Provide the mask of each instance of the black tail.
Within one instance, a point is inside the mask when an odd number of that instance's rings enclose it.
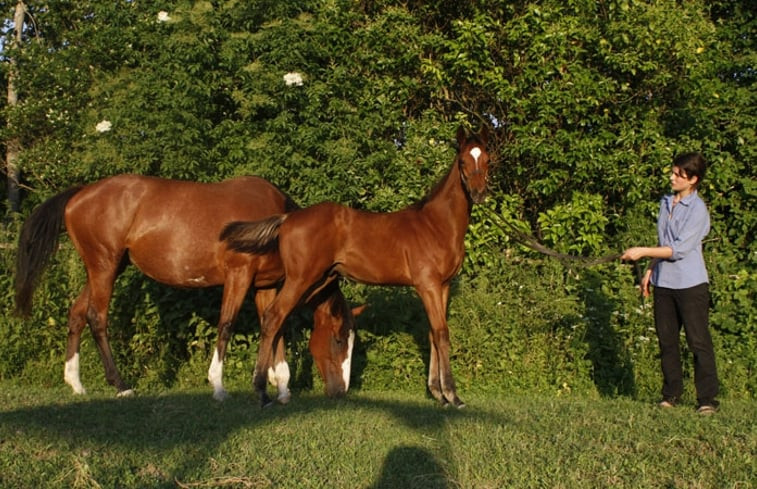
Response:
[[[67,203],[82,187],[77,185],[49,199],[36,208],[23,225],[19,238],[16,263],[15,290],[16,312],[23,316],[30,316],[33,294],[42,273],[48,263],[51,256],[56,249],[59,237],[64,228],[63,216]]]
[[[278,242],[279,228],[286,218],[287,214],[273,216],[262,220],[251,222],[247,222],[239,221],[228,224],[223,230],[219,239],[227,242],[229,249],[240,252],[259,254],[265,254],[277,250],[278,246]]]

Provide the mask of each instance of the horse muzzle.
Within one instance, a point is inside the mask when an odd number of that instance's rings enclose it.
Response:
[[[487,190],[485,187],[482,189],[477,189],[473,188],[469,189],[469,194],[473,203],[477,204],[481,204],[486,200],[487,194]]]

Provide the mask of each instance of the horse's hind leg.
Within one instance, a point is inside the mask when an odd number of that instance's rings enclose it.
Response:
[[[260,398],[262,407],[270,406],[271,400],[266,391],[268,370],[274,359],[274,352],[278,347],[275,342],[282,343],[280,332],[282,324],[307,289],[307,283],[301,284],[292,279],[288,278],[281,290],[273,301],[265,311],[261,323],[261,335],[258,354],[253,379],[253,385]]]
[[[272,364],[268,368],[268,381],[278,389],[277,401],[282,404],[288,403],[291,399],[291,393],[288,387],[291,375],[290,371],[286,358],[285,345],[283,335],[278,335],[274,342],[274,355]],[[263,313],[276,296],[276,289],[261,289],[257,291],[255,298],[256,305],[261,325],[262,321]]]
[[[284,336],[280,335],[274,342],[274,358],[273,365],[269,366],[268,373],[268,379],[270,383],[276,387],[278,392],[277,397],[277,401],[282,404],[287,404],[291,399],[291,393],[288,387],[289,381],[291,376],[289,367],[286,358]]]
[[[115,365],[108,339],[107,326],[108,307],[116,274],[115,270],[112,274],[95,277],[91,276],[89,282],[90,291],[87,312],[87,320],[99,351],[104,368],[107,382],[117,388],[117,397],[133,395],[133,391],[123,381]]]
[[[66,352],[66,360],[64,368],[64,381],[71,386],[75,394],[85,394],[86,391],[82,384],[80,379],[79,358],[79,352],[82,332],[87,323],[87,308],[89,296],[89,289],[86,285],[73,304],[69,312],[67,345]]]

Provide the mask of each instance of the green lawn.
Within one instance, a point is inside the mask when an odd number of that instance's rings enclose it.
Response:
[[[232,392],[233,398],[221,404],[212,400],[209,390],[173,390],[117,400],[107,389],[82,397],[73,396],[66,387],[26,387],[3,381],[0,397],[0,488],[62,487],[85,488],[228,487],[419,488],[571,488],[576,487],[749,488],[757,481],[755,462],[757,451],[757,402],[724,400],[721,411],[714,416],[698,416],[690,406],[664,411],[646,403],[625,399],[558,398],[520,394],[496,397],[464,395],[468,406],[462,410],[441,407],[418,391],[404,393],[352,392],[344,399],[332,401],[317,393],[297,392],[289,405],[262,409],[249,391]]]

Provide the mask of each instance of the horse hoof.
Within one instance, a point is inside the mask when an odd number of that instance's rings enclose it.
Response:
[[[262,408],[264,409],[269,407],[273,405],[274,401],[266,394],[264,393],[260,395],[261,407]]]
[[[136,394],[135,393],[133,389],[128,389],[120,391],[115,395],[119,398],[126,397],[132,397]]]
[[[290,402],[291,398],[291,394],[292,393],[288,392],[284,394],[280,394],[277,398],[277,402],[280,404],[284,405]]]
[[[440,400],[442,407],[446,408],[450,406],[454,406],[455,408],[462,409],[466,407],[465,403],[462,401],[456,396],[454,396],[452,400],[453,401],[448,401],[446,397]]]
[[[459,409],[463,409],[466,406],[464,402],[460,400],[457,396],[454,396],[454,397],[450,404]]]

